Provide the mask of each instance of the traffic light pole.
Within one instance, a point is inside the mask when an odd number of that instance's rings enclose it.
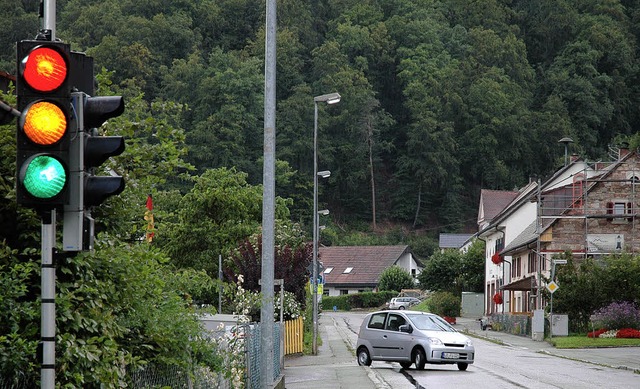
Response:
[[[53,249],[55,245],[56,215],[56,210],[43,212],[42,218],[41,239],[41,333],[42,353],[41,376],[41,389],[55,389],[55,336],[56,332],[55,323],[55,265],[53,259]]]

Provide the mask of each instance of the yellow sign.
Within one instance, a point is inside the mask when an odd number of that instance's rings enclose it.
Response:
[[[553,294],[558,288],[559,290],[559,285],[553,281],[549,283],[546,288]]]

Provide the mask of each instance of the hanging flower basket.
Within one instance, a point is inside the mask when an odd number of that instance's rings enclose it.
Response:
[[[492,262],[497,265],[503,262],[503,258],[497,253],[495,253],[491,258]]]
[[[495,304],[501,304],[503,303],[503,299],[501,294],[500,293],[496,293],[493,297],[493,300]]]

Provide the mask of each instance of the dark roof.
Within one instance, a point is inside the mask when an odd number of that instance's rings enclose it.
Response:
[[[405,245],[397,245],[393,246],[341,246],[321,247],[318,249],[319,259],[325,269],[333,268],[331,272],[324,274],[326,285],[350,285],[356,287],[369,287],[373,288],[377,286],[380,275],[385,269],[395,264],[402,255],[410,251],[409,246]],[[345,273],[346,268],[352,268],[349,273]]]
[[[441,233],[439,236],[439,248],[443,249],[448,248],[453,248],[457,249],[461,248],[464,244],[473,234],[459,234]]]
[[[482,189],[481,192],[481,204],[483,211],[483,219],[486,221],[490,221],[497,215],[518,196],[519,192],[517,191],[505,191]]]

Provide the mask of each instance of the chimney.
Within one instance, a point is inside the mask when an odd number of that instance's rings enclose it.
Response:
[[[619,160],[623,159],[623,158],[629,154],[629,144],[626,142],[622,142],[619,149]]]
[[[579,159],[579,155],[574,153],[574,154],[571,155],[570,160],[572,163],[577,161]]]

